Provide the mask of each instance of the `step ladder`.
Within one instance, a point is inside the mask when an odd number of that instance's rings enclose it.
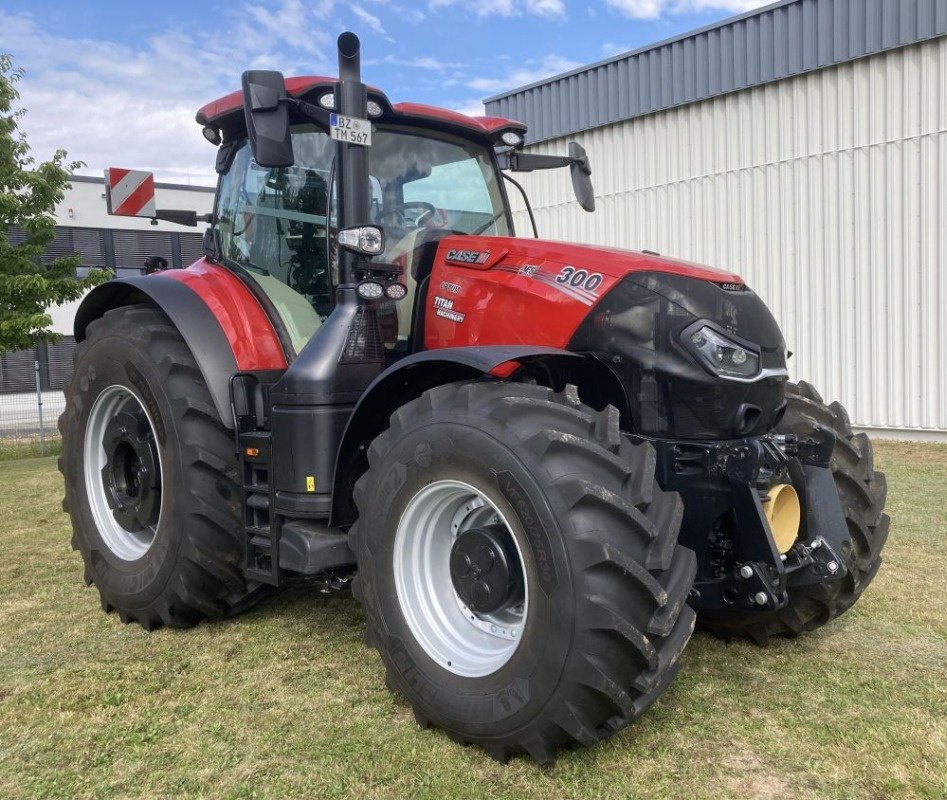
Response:
[[[240,433],[238,439],[240,449],[239,456],[243,487],[245,538],[244,569],[246,578],[273,585],[280,585],[279,552],[281,523],[277,515],[271,512],[274,505],[274,490],[270,480],[271,468],[271,435],[269,431],[254,430]]]

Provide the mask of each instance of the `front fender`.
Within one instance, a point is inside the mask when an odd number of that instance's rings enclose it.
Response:
[[[369,385],[354,409],[346,427],[336,459],[330,525],[350,525],[357,515],[351,495],[355,481],[367,467],[366,450],[371,441],[387,427],[390,416],[397,408],[418,397],[430,388],[452,382],[473,379],[491,374],[501,378],[506,377],[518,366],[541,359],[582,359],[582,355],[561,349],[535,346],[497,346],[447,348],[423,351],[403,358],[388,368]]]

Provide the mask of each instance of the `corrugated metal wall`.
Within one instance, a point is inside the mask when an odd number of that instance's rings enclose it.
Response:
[[[779,3],[486,100],[488,114],[522,120],[530,123],[530,141],[537,142],[747,88],[947,34],[947,0],[785,0]]]
[[[827,398],[841,399],[859,426],[947,433],[947,38],[942,38],[575,135],[592,157],[598,210],[589,216],[575,204],[565,170],[522,175],[533,204],[541,236],[656,251],[737,271],[767,301],[783,328],[793,354],[791,372],[815,383]],[[531,147],[534,152],[563,153],[566,138]],[[517,212],[517,230],[529,232],[525,214]]]

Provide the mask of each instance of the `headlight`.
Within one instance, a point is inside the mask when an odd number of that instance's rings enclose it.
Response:
[[[731,339],[708,326],[703,326],[696,329],[690,328],[684,332],[684,345],[714,372],[724,377],[751,378],[760,372],[760,358],[759,353]]]
[[[337,240],[340,245],[354,252],[370,256],[377,255],[383,252],[385,247],[383,230],[376,226],[366,225],[368,226],[359,226],[343,229],[338,232]]]

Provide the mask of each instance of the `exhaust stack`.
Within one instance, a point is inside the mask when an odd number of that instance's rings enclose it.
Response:
[[[339,228],[343,229],[370,224],[370,194],[368,163],[368,148],[339,141],[337,147],[339,210]],[[367,120],[367,87],[361,82],[360,67],[360,41],[354,33],[344,31],[338,39],[339,80],[335,89],[335,107],[341,115]],[[353,285],[356,281],[355,272],[359,256],[339,247],[341,285]]]

